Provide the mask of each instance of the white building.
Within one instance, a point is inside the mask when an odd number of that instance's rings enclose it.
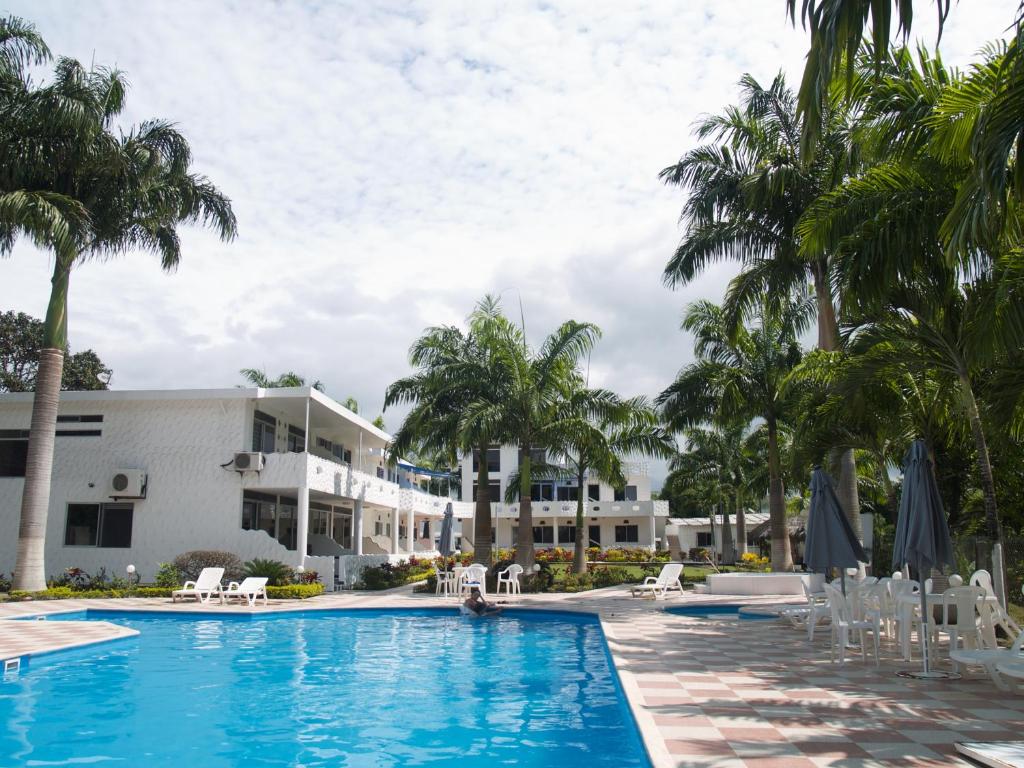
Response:
[[[665,548],[665,527],[669,512],[668,502],[652,500],[647,464],[642,462],[626,462],[626,484],[619,490],[590,477],[583,482],[584,510],[586,517],[588,546],[607,548],[618,547]],[[560,481],[543,480],[533,483],[531,494],[534,544],[538,548],[558,547],[573,548],[575,540],[575,516],[580,489],[574,480]],[[492,446],[487,452],[492,523],[492,543],[498,548],[513,548],[518,535],[519,503],[504,503],[510,476],[519,468],[518,451],[515,446]],[[460,461],[462,504],[455,506],[455,515],[461,518],[462,549],[471,549],[479,455],[477,450]]]
[[[330,590],[337,579],[350,584],[359,567],[432,550],[448,498],[428,495],[415,488],[413,472],[386,468],[384,455],[390,436],[320,392],[304,387],[279,389],[66,392],[61,395],[47,530],[46,563],[48,577],[74,566],[92,573],[104,567],[108,574],[124,574],[127,564],[134,564],[144,580],[152,580],[159,565],[188,550],[213,549],[231,552],[243,559],[268,558],[317,571]],[[32,394],[0,394],[0,572],[14,570]]]
[[[723,516],[715,515],[714,529],[709,516],[686,518],[671,518],[665,527],[670,549],[677,549],[682,557],[686,558],[692,549],[700,548],[715,552],[720,559],[724,551],[723,535]],[[735,514],[729,515],[729,524],[731,528],[736,557],[747,551],[758,552],[753,540],[756,529],[766,523],[769,518],[768,513],[748,511],[745,514],[745,525],[748,541],[740,542],[737,538]]]

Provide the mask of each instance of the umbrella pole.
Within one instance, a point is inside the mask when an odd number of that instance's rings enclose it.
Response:
[[[921,618],[920,629],[923,649],[924,671],[924,676],[930,676],[930,660],[929,633],[928,629],[930,622],[928,612],[927,597],[923,579],[919,587],[919,591],[921,598]]]
[[[841,583],[842,593],[845,599],[847,593],[846,592],[846,572],[845,568],[841,568]]]

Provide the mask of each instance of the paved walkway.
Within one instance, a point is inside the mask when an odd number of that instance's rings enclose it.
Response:
[[[573,595],[527,595],[514,601],[526,607],[599,613],[619,675],[655,768],[809,767],[818,766],[912,766],[967,765],[954,756],[953,743],[960,740],[1007,740],[1024,735],[1024,697],[1000,692],[981,673],[968,672],[963,680],[948,682],[915,682],[896,677],[894,672],[905,667],[892,644],[884,643],[881,667],[854,660],[842,667],[829,663],[826,631],[811,645],[804,633],[777,622],[692,619],[664,612],[665,604],[729,602],[727,597],[689,595],[664,601],[630,599],[621,587]],[[454,606],[454,602],[408,594],[341,593],[305,601],[275,601],[268,607],[172,605],[167,599],[97,600],[0,604],[0,618],[90,608],[258,613],[300,609]],[[30,652],[45,624],[51,648],[55,635],[81,639],[80,622],[0,622],[0,659],[11,638],[21,634],[19,653]],[[773,602],[772,598],[742,599],[746,602]]]

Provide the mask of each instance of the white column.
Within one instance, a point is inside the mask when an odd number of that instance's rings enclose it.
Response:
[[[397,506],[395,506],[392,511],[391,522],[392,539],[391,554],[399,554],[399,542],[400,538],[399,533],[399,510]]]
[[[361,498],[356,498],[353,511],[352,527],[353,549],[355,555],[363,555],[363,502]]]
[[[656,519],[653,510],[653,503],[652,505],[652,511],[650,515],[650,529],[651,533],[650,540],[650,546],[653,551],[656,547]]]
[[[407,527],[407,550],[409,554],[415,553],[415,525],[414,512],[411,508],[408,512]]]
[[[552,521],[553,529],[553,545],[556,549],[559,545],[558,530],[558,521],[557,517],[553,517]]]
[[[297,503],[297,515],[296,526],[297,524],[296,546],[299,565],[303,565],[307,554],[308,544],[309,512],[309,491],[308,487],[301,487],[297,489],[298,500]]]

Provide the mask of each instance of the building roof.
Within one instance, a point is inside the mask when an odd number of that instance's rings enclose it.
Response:
[[[309,386],[302,387],[276,388],[239,387],[212,389],[121,390],[65,391],[60,393],[60,402],[172,401],[179,400],[281,399],[293,398],[300,399],[309,398],[330,411],[354,423],[367,432],[388,443],[392,440],[391,435],[378,428],[369,421],[345,407],[329,396]],[[35,393],[29,392],[14,393],[0,393],[0,404],[7,403],[31,404]]]
[[[697,517],[679,518],[673,517],[668,519],[668,524],[677,526],[710,527],[710,514],[709,516]],[[745,523],[748,527],[760,525],[769,519],[769,513],[749,511],[745,513]],[[715,525],[719,526],[723,524],[723,515],[715,515]],[[735,525],[735,514],[729,515],[730,524]]]

